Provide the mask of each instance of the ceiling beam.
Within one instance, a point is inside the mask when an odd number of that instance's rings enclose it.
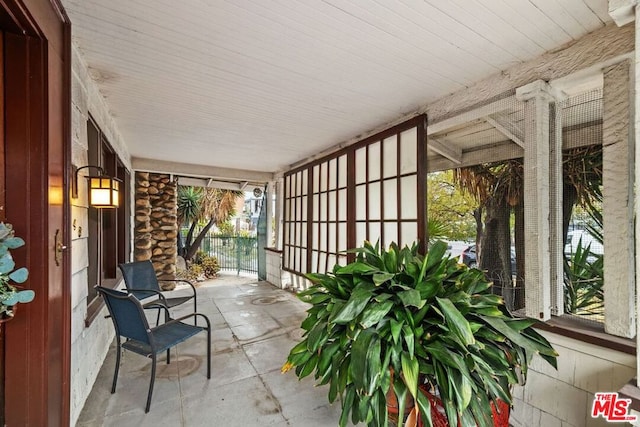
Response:
[[[428,149],[437,153],[457,164],[460,164],[462,161],[462,149],[459,147],[449,142],[445,142],[444,140],[440,140],[435,138],[428,138],[427,149]]]
[[[509,97],[501,99],[473,109],[444,120],[431,124],[427,125],[427,135],[431,135],[443,132],[449,129],[466,124],[475,120],[482,119],[491,114],[494,114],[519,105],[514,96],[509,96]]]
[[[226,181],[246,181],[253,184],[263,184],[274,180],[274,174],[270,172],[237,169],[175,162],[134,157],[132,160],[132,169],[137,170],[195,177],[210,178]]]
[[[203,178],[192,177],[184,176],[180,176],[176,175],[177,180],[179,185],[196,187],[213,188],[225,190],[244,191],[248,183],[246,182],[241,182],[225,181]]]
[[[516,124],[505,118],[497,116],[486,116],[485,119],[488,123],[518,145],[523,148],[524,148],[523,132]]]

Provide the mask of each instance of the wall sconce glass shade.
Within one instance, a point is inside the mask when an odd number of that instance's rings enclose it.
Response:
[[[119,205],[119,190],[121,181],[116,178],[108,176],[101,167],[89,165],[76,168],[74,174],[74,179],[72,187],[72,197],[78,198],[78,174],[80,170],[87,168],[93,168],[99,170],[100,176],[87,176],[88,188],[89,205],[96,208],[117,208]]]
[[[108,176],[89,176],[87,178],[89,185],[89,204],[94,207],[99,208],[117,208],[119,205],[119,180]]]

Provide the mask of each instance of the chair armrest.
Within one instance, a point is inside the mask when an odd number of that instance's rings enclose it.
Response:
[[[128,289],[124,289],[129,293],[138,292],[146,292],[152,294],[151,296],[155,295],[156,296],[165,304],[166,304],[166,298],[162,293],[161,291],[154,290],[150,289],[134,288],[126,288]]]
[[[194,294],[195,296],[196,291],[195,287],[192,282],[186,279],[158,279],[158,282],[184,282],[188,284],[191,287]]]
[[[205,319],[205,320],[207,324],[207,329],[210,329],[211,327],[209,318],[205,315],[201,313],[195,312],[178,318],[172,319],[166,322],[165,323],[154,328],[151,330],[154,330],[159,327],[165,326],[170,324],[180,322],[183,320],[193,317],[199,316]]]

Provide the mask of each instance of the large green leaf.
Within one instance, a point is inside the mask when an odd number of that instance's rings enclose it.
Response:
[[[445,253],[447,249],[447,244],[442,241],[438,241],[430,246],[427,255],[426,259],[424,261],[420,277],[418,282],[421,282],[425,275],[427,271],[431,270],[433,267],[441,262]]]
[[[403,379],[411,395],[415,398],[417,394],[418,380],[419,368],[419,364],[417,358],[411,356],[406,352],[402,352],[401,357],[402,373]]]
[[[396,274],[390,273],[383,272],[385,273],[375,273],[373,276],[373,281],[376,286],[379,286],[385,282],[394,278]]]
[[[475,339],[471,330],[469,323],[465,318],[450,300],[436,297],[436,300],[445,318],[445,320],[451,331],[455,333],[464,345],[470,345],[475,343]]]
[[[400,333],[402,329],[404,322],[398,321],[392,318],[390,321],[391,334],[395,344],[398,344],[399,340]]]
[[[363,262],[354,262],[340,268],[336,271],[336,275],[341,275],[364,274],[370,274],[377,273],[381,270],[376,267]]]
[[[381,344],[380,339],[375,335],[369,346],[367,353],[366,362],[368,387],[367,394],[374,395],[375,390],[379,385],[383,369],[381,358]],[[385,365],[384,369],[386,369]]]
[[[328,338],[327,326],[326,322],[322,322],[315,325],[315,326],[309,333],[307,340],[307,348],[311,353],[315,353],[318,349]]]
[[[366,329],[376,324],[386,316],[393,306],[395,304],[391,301],[384,301],[384,302],[374,305],[368,307],[363,311],[362,316],[360,320],[360,324],[362,328]]]
[[[347,302],[339,311],[335,312],[335,316],[331,317],[330,321],[339,324],[345,324],[350,322],[358,316],[364,309],[373,295],[373,291],[365,287],[361,288],[357,288],[352,294]]]
[[[359,390],[368,390],[367,377],[367,368],[366,364],[369,348],[371,343],[374,338],[375,334],[373,331],[368,329],[361,332],[356,340],[354,340],[352,348],[352,356],[350,369],[351,371],[351,377],[355,386]]]
[[[515,344],[533,352],[538,352],[541,354],[555,357],[559,355],[557,353],[552,347],[544,345],[524,335],[513,329],[501,319],[485,316],[478,316],[483,320],[499,332],[504,335]]]
[[[414,289],[411,289],[399,292],[398,292],[397,296],[399,297],[405,307],[412,306],[420,308],[425,304],[425,301],[421,299],[420,292]]]

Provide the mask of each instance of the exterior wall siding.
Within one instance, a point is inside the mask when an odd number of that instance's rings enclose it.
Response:
[[[592,419],[590,413],[595,392],[609,392],[619,390],[635,374],[636,357],[551,333],[544,333],[545,337],[551,342],[559,354],[557,371],[537,356],[532,360],[526,386],[514,388],[514,406],[509,422],[515,427],[593,427],[610,425],[602,418]]]
[[[86,186],[82,179],[78,185],[79,198],[72,199],[71,216],[72,224],[69,225],[72,231],[71,254],[72,259],[71,278],[72,317],[71,324],[71,391],[70,414],[71,425],[75,425],[86,400],[92,388],[110,344],[114,336],[111,320],[104,318],[106,307],[89,326],[84,325],[87,312],[87,275],[88,257],[87,246],[88,214]],[[72,163],[77,166],[88,165],[87,121],[90,113],[104,133],[126,167],[130,170],[130,156],[102,95],[90,77],[89,69],[73,45],[72,62]]]

